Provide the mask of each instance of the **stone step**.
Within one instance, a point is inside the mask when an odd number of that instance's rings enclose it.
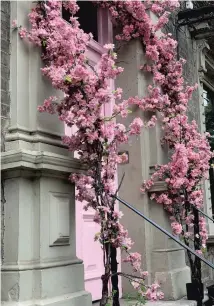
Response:
[[[197,306],[197,302],[195,301],[190,301],[183,298],[183,299],[175,301],[159,301],[155,302],[147,301],[145,305],[146,306]],[[136,306],[134,305],[140,306],[140,304],[137,304],[137,302],[133,300],[134,301],[130,301],[122,299],[120,301],[120,306]],[[99,302],[96,302],[91,305],[93,306],[99,306]],[[143,304],[141,305],[143,306]]]

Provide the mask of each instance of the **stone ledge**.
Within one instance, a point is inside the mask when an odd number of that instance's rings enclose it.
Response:
[[[78,259],[71,259],[69,260],[54,261],[46,262],[41,262],[35,263],[29,264],[31,263],[21,264],[3,264],[1,270],[3,272],[25,271],[34,270],[42,270],[52,268],[67,266],[71,265],[82,264],[83,262],[82,260]]]
[[[78,159],[53,153],[42,151],[33,151],[22,149],[20,150],[13,150],[2,153],[1,160],[1,170],[4,176],[8,173],[17,173],[17,170],[22,171],[29,172],[29,176],[32,171],[35,172],[44,172],[59,173],[67,175],[73,172],[83,172],[87,169],[81,163]]]
[[[189,301],[184,298],[179,300],[173,301],[154,301],[156,302],[147,301],[145,305],[148,306],[183,306],[197,306],[197,302],[195,301]],[[120,301],[120,305],[123,306],[135,306],[137,301],[130,301],[123,299]],[[97,306],[99,305],[98,301],[97,303],[93,303],[93,306]],[[141,305],[143,306],[143,304],[138,304],[139,306]]]
[[[158,181],[154,182],[154,184],[150,189],[148,192],[150,193],[155,192],[162,192],[167,190],[167,186],[165,182],[163,181]],[[149,168],[149,175],[152,176],[155,172],[155,165],[150,165]]]
[[[91,306],[91,294],[84,290],[73,293],[67,294],[60,296],[49,298],[38,299],[34,299],[26,301],[2,301],[2,306],[21,306],[19,305],[26,306],[42,306],[47,305],[54,306],[52,305],[59,306]]]
[[[214,235],[209,235],[208,237],[207,244],[212,245],[214,244]]]
[[[54,145],[59,146],[57,147],[67,148],[67,146],[66,145],[62,143],[62,135],[58,133],[51,133],[42,129],[38,129],[35,131],[33,130],[29,131],[29,130],[25,128],[20,126],[16,126],[16,127],[11,126],[8,128],[8,132],[5,137],[5,138],[7,142],[11,142],[19,140],[25,141],[31,143],[39,143],[39,142],[47,144]]]
[[[152,186],[148,192],[150,193],[155,192],[162,192],[167,190],[167,186],[165,182],[163,181],[159,181],[155,182],[153,186]]]
[[[160,249],[156,249],[152,251],[155,253],[159,253],[172,252],[183,251],[185,250],[181,247],[177,247],[179,248],[174,248]]]

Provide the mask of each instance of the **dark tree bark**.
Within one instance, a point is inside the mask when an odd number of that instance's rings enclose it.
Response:
[[[102,298],[100,302],[100,306],[106,306],[108,302],[109,295],[108,290],[109,277],[109,273],[108,269],[105,269],[105,274],[101,276],[102,282]]]
[[[117,267],[118,269],[117,254],[117,249],[114,247],[112,245],[110,250],[111,252],[110,258],[111,262],[111,275],[112,273],[111,281],[112,285],[113,299],[113,306],[120,306],[119,299],[119,295],[118,280]]]
[[[202,281],[201,264],[201,260],[195,256],[194,265],[194,272],[192,276],[192,283],[195,283],[196,285],[196,290],[200,290],[200,289],[202,285]],[[194,221],[194,249],[196,250],[200,250],[200,240],[199,231],[200,233],[199,224],[199,214],[198,210],[193,207]],[[199,292],[201,293],[201,298],[198,302],[197,306],[202,306],[203,294],[203,292]]]
[[[101,278],[102,282],[102,297],[100,302],[100,306],[106,306],[108,302],[109,298],[109,286],[108,288],[109,283],[111,270],[110,265],[110,247],[109,243],[104,243],[104,249],[103,247],[104,257],[104,263],[105,271]]]

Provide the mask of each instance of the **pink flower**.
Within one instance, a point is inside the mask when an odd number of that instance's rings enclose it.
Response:
[[[173,222],[172,224],[171,222],[171,226],[174,234],[177,235],[181,234],[181,233],[183,229],[182,230],[182,225],[177,222]]]
[[[106,44],[105,43],[104,48],[108,50],[113,50],[114,48],[114,44]]]
[[[12,28],[17,28],[17,20],[13,20],[12,23]]]
[[[130,262],[130,263],[133,267],[134,271],[139,271],[141,266],[141,255],[139,253],[135,252],[136,253],[129,253],[129,254],[126,259],[122,260],[125,262]]]
[[[28,32],[27,31],[25,28],[21,27],[20,31],[19,29],[19,34],[22,39],[26,37]]]
[[[148,271],[143,271],[142,270],[141,275],[143,278],[148,276],[149,275]]]
[[[148,121],[147,126],[147,127],[151,128],[155,126],[157,121],[157,117],[156,116],[152,116],[150,120]]]
[[[126,153],[122,153],[124,154],[119,155],[117,159],[117,162],[123,164],[121,163],[126,163],[128,160],[128,155]]]
[[[117,219],[120,219],[123,215],[124,214],[120,211],[114,211],[113,213],[113,217]]]
[[[136,135],[141,133],[141,129],[143,126],[143,121],[139,118],[135,118],[131,124],[130,125],[130,135]]]

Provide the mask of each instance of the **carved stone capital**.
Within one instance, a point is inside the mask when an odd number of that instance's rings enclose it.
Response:
[[[198,61],[198,70],[199,78],[200,82],[202,79],[203,81],[204,75],[207,71],[205,63],[206,63],[206,55],[207,53],[210,49],[209,45],[208,45],[206,40],[204,39],[203,39],[196,42],[197,47]]]

